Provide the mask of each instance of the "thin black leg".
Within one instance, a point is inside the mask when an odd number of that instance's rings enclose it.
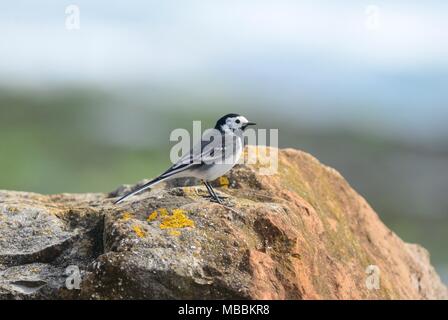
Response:
[[[213,197],[213,195],[208,185],[205,181],[203,181],[204,185],[205,185],[210,196]]]
[[[212,186],[208,183],[210,189],[213,194],[216,201],[221,204],[222,203],[221,200],[216,193]]]
[[[208,186],[207,182],[203,181],[203,182],[206,187],[209,194],[213,199],[214,197],[212,190],[211,192],[209,185]]]
[[[205,185],[211,197],[212,198],[216,200],[215,198],[215,194],[214,191],[209,184],[205,181],[204,180],[204,185]]]
[[[204,183],[211,197],[216,201],[221,204],[222,204],[222,202],[220,198],[219,198],[210,184],[206,181],[204,181]]]

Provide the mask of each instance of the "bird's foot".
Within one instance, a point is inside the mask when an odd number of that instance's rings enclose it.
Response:
[[[223,205],[223,201],[218,197],[214,198],[215,197],[211,197],[210,201],[218,203],[222,205]]]

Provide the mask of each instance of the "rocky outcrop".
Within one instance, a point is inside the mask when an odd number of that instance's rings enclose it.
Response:
[[[219,194],[225,198],[225,205],[210,202],[205,188],[201,186],[183,186],[192,181],[176,181],[169,185],[162,185],[118,205],[113,205],[113,198],[129,190],[130,186],[124,186],[109,194],[63,194],[46,196],[32,193],[0,191],[0,299],[56,298],[61,299],[163,299],[369,299],[447,299],[448,292],[431,265],[426,250],[417,245],[407,244],[385,226],[365,200],[353,190],[340,174],[303,152],[286,149],[279,151],[279,172],[272,176],[257,175],[257,165],[236,167],[226,176],[215,182]],[[75,288],[78,271],[80,276],[79,290]]]

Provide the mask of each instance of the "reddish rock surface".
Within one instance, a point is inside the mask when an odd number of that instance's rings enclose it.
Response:
[[[118,206],[112,204],[113,198],[130,190],[125,186],[110,194],[90,194],[45,196],[31,193],[0,191],[0,298],[58,298],[129,299],[190,298],[306,299],[447,299],[448,292],[431,265],[427,251],[420,246],[406,243],[385,226],[365,200],[355,192],[338,172],[322,164],[310,155],[295,149],[279,150],[278,172],[270,177],[258,174],[261,164],[236,166],[225,178],[215,182],[220,195],[227,196],[224,206],[209,201],[205,188],[201,186],[180,187],[178,181],[143,193]],[[80,290],[68,290],[65,286],[65,268],[69,265],[78,265],[82,278]],[[373,280],[377,274],[378,288],[368,288],[366,281]],[[379,273],[367,274],[369,266]]]

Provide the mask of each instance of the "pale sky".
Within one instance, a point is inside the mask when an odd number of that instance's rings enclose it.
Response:
[[[23,85],[45,85],[52,83],[77,82],[110,85],[154,84],[169,89],[175,87],[196,95],[245,96],[254,97],[285,108],[296,102],[314,103],[330,110],[333,103],[339,106],[331,115],[345,118],[345,111],[352,113],[354,106],[369,106],[370,110],[388,115],[394,122],[411,116],[417,122],[424,118],[428,127],[443,125],[441,118],[447,115],[448,94],[444,84],[448,82],[448,1],[359,1],[237,0],[215,1],[192,0],[138,1],[29,1],[1,1],[0,7],[0,83]],[[80,8],[80,30],[70,31],[65,28],[66,8],[71,3]],[[302,115],[311,114],[315,111],[302,110]]]
[[[94,1],[78,1],[72,2],[27,0],[0,3],[0,67],[3,73],[15,77],[77,77],[96,80],[107,80],[111,76],[128,77],[183,76],[187,73],[212,73],[230,63],[246,58],[260,59],[286,55],[322,61],[329,64],[350,61],[354,68],[372,70],[376,72],[415,72],[425,68],[448,69],[448,5],[440,1],[337,1],[240,1]],[[80,8],[80,31],[65,30],[65,7],[72,3]],[[374,24],[369,24],[375,14],[378,18]]]

